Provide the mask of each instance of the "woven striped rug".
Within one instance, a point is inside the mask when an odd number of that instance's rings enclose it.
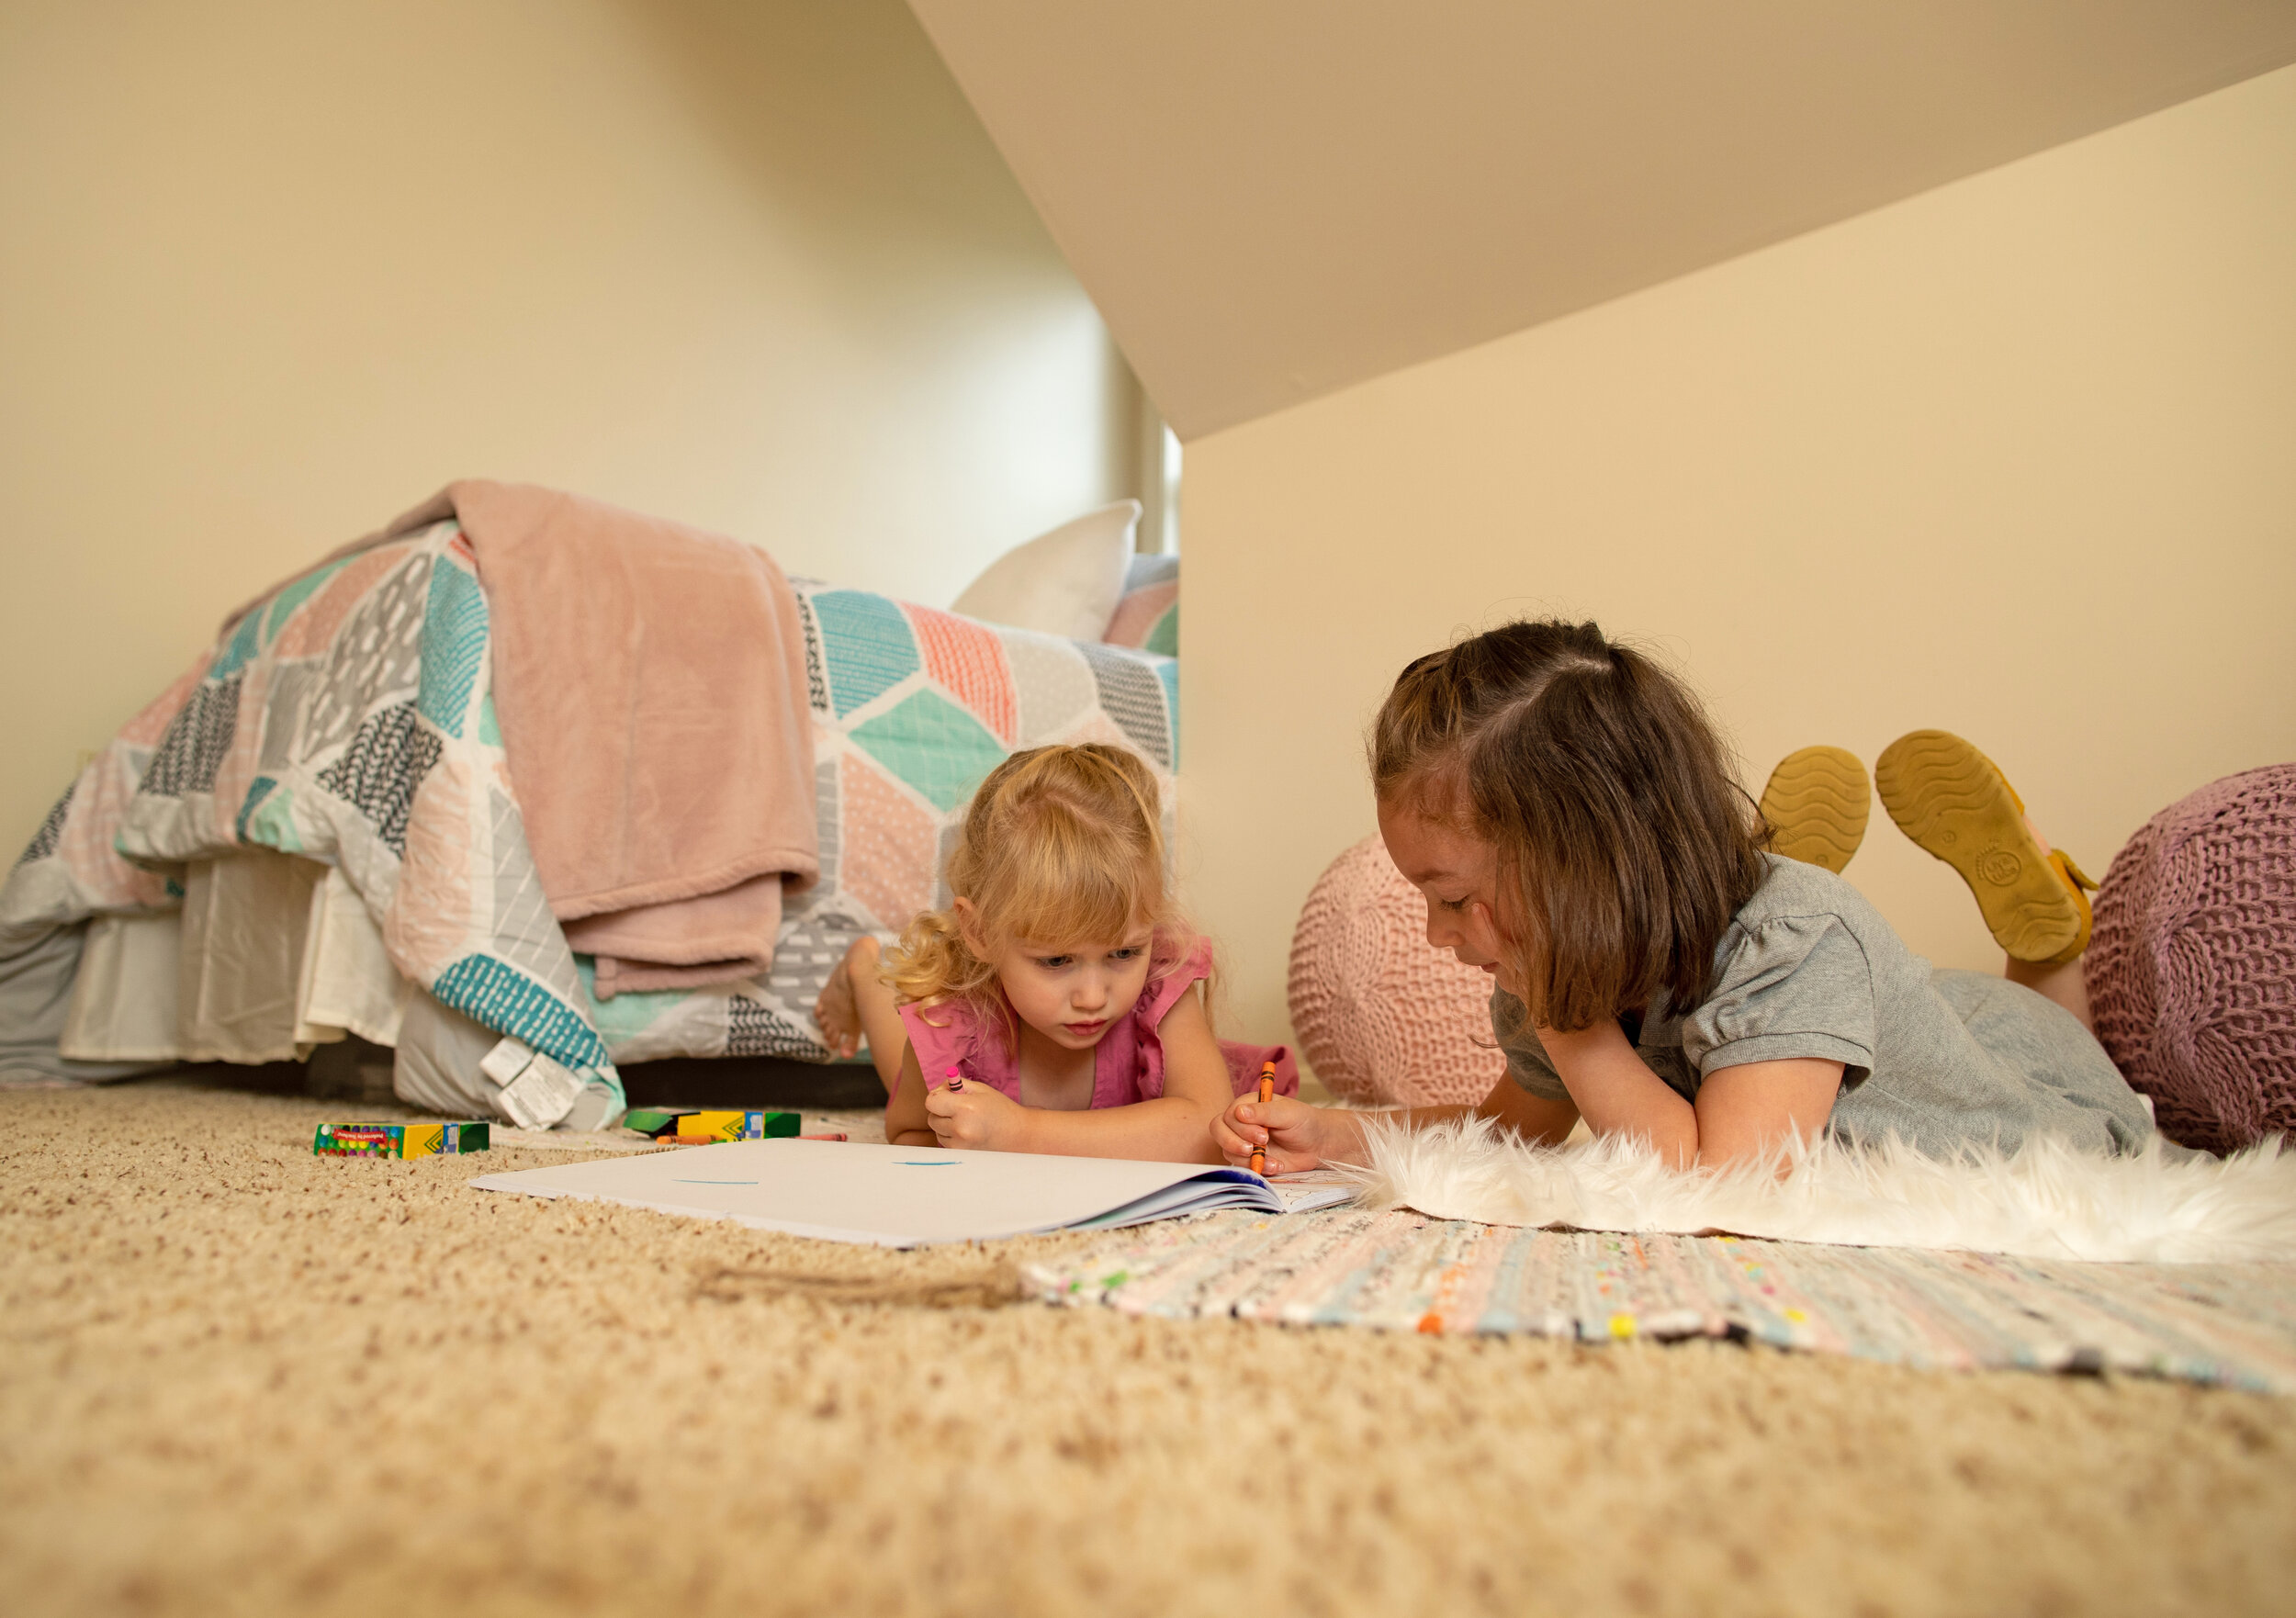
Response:
[[[1597,1343],[1637,1337],[1730,1336],[1919,1367],[2113,1371],[2296,1394],[2296,1265],[2088,1264],[1975,1253],[1845,1247],[1731,1238],[1553,1231],[1435,1219],[1411,1212],[1333,1211],[1280,1218],[1234,1211],[1136,1228],[1086,1253],[1030,1272],[1048,1301],[1167,1318],[1212,1317],[1432,1332],[1525,1333]]]

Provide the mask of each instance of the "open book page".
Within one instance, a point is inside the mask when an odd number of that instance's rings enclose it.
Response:
[[[1269,1179],[1269,1186],[1283,1204],[1286,1213],[1300,1213],[1339,1205],[1351,1200],[1360,1186],[1360,1180],[1330,1169],[1317,1169]]]

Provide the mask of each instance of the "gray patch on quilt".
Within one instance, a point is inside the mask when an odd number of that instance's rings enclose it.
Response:
[[[1062,732],[1096,703],[1096,683],[1075,644],[1019,631],[1007,631],[999,635],[1015,682],[1019,719],[1019,746],[1033,747]]]
[[[801,1010],[804,1020],[811,1027],[811,1009],[854,940],[869,929],[850,915],[831,910],[783,928],[777,940],[771,967],[757,983],[768,992],[769,1000]]]
[[[492,951],[529,973],[575,1006],[587,1004],[560,923],[551,910],[523,831],[523,817],[513,799],[491,788],[489,793],[493,871]]]
[[[1151,669],[1110,647],[1091,643],[1077,643],[1078,649],[1091,666],[1103,708],[1129,738],[1168,770],[1173,761],[1163,682]]]
[[[841,848],[841,824],[837,759],[833,757],[816,764],[816,819],[819,845],[820,876],[804,897],[816,904],[838,893]]]
[[[296,760],[300,751],[297,745],[303,733],[304,712],[319,683],[320,670],[315,659],[298,659],[275,663],[267,689],[258,766],[264,773],[279,773]]]
[[[1180,558],[1176,554],[1164,553],[1136,555],[1128,565],[1124,589],[1127,593],[1162,583],[1176,581],[1178,578]]]
[[[362,717],[378,703],[412,702],[419,682],[421,638],[432,556],[419,553],[386,577],[360,602],[339,631],[329,650],[322,681],[311,702],[300,757],[310,758],[354,735]]]

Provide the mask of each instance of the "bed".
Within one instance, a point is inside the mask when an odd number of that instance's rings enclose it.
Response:
[[[1170,810],[1176,751],[1176,662],[1160,652],[1001,626],[830,583],[792,579],[803,625],[821,876],[785,896],[770,969],[751,978],[681,992],[598,994],[590,961],[570,950],[534,870],[489,691],[490,614],[469,547],[451,519],[318,567],[277,589],[110,741],[64,792],[0,889],[0,1068],[62,1080],[106,1081],[180,1061],[278,1062],[352,1038],[394,1048],[401,1098],[534,1124],[595,1126],[623,1107],[622,1064],[745,1056],[828,1063],[811,1009],[828,974],[861,933],[889,934],[937,900],[938,867],[957,814],[979,779],[1009,751],[1052,742],[1107,741],[1135,750],[1155,770]],[[503,1043],[555,1064],[579,1096],[561,1107],[478,1076],[479,1063]]]

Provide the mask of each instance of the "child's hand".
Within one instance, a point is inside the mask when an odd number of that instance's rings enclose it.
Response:
[[[1333,1143],[1324,1111],[1281,1095],[1263,1104],[1254,1095],[1237,1098],[1210,1126],[1215,1146],[1232,1165],[1247,1167],[1254,1149],[1266,1147],[1264,1173],[1270,1175],[1300,1172],[1320,1166]]]
[[[855,971],[873,972],[878,965],[879,944],[873,937],[865,935],[856,939],[826,984],[815,1007],[816,1020],[825,1042],[838,1059],[851,1058],[857,1051],[864,1031],[853,986]]]
[[[925,1102],[929,1123],[940,1145],[946,1149],[1017,1150],[1026,1121],[1026,1109],[989,1084],[974,1081],[962,1085],[945,1084],[928,1092]]]

